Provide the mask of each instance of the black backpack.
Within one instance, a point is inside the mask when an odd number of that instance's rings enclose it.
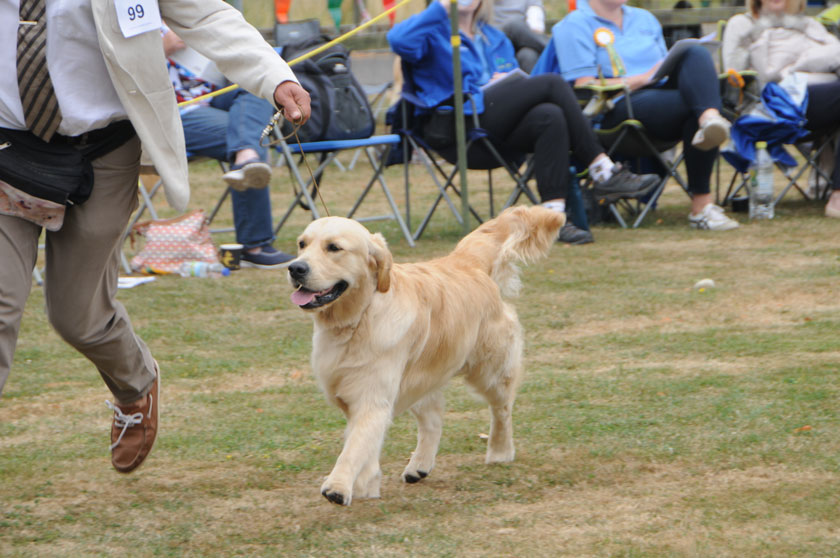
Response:
[[[295,64],[292,69],[303,87],[311,94],[311,115],[308,121],[298,132],[301,141],[336,140],[357,139],[371,137],[375,128],[375,121],[365,93],[363,89],[351,72],[349,50],[341,44],[336,44],[312,57]],[[284,46],[282,56],[288,62],[324,44],[330,40],[326,35],[320,35],[297,43]],[[282,128],[284,136],[292,132],[291,122],[285,121]]]

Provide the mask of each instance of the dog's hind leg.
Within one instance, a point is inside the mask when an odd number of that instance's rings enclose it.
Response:
[[[515,393],[494,396],[489,398],[491,415],[491,424],[485,463],[509,462],[514,460],[515,454],[513,435],[512,413]]]
[[[488,402],[491,413],[491,424],[485,462],[490,463],[513,461],[515,454],[513,436],[512,412],[517,390],[522,376],[522,345],[521,330],[515,316],[508,315],[506,327],[491,328],[489,338],[496,341],[484,344],[483,348],[478,352],[481,356],[466,373],[466,381]]]
[[[472,384],[475,389],[486,399],[490,407],[491,417],[490,431],[485,461],[486,463],[507,462],[513,461],[515,454],[513,436],[512,414],[515,395],[515,389],[508,389],[507,375],[503,375],[501,383],[490,386]]]
[[[410,410],[415,417],[418,425],[418,439],[416,448],[402,475],[403,480],[408,483],[416,483],[429,474],[434,466],[442,431],[444,395],[438,390],[426,396],[412,406]]]

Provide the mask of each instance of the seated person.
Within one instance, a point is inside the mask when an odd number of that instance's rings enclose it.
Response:
[[[840,41],[815,20],[804,15],[805,2],[801,0],[748,0],[748,13],[735,15],[727,22],[722,41],[723,60],[726,68],[757,71],[762,83],[779,81],[791,72],[804,72],[808,82],[807,129],[818,134],[831,133],[840,129],[840,82],[837,77],[840,66]],[[825,208],[825,216],[840,219],[840,149],[835,148],[833,155],[833,168],[830,172],[832,192]]]
[[[491,0],[459,0],[459,19],[464,92],[472,96],[481,127],[488,132],[491,141],[502,156],[513,159],[532,152],[537,186],[543,205],[564,213],[570,184],[570,151],[581,164],[587,166],[594,180],[593,192],[596,197],[613,200],[644,195],[659,183],[656,175],[636,175],[616,164],[604,153],[568,84],[555,74],[504,80],[504,74],[517,68],[512,45],[503,33],[487,23]],[[416,93],[427,106],[417,108],[424,127],[423,135],[436,151],[450,162],[457,159],[454,132],[432,141],[429,125],[439,113],[435,108],[452,104],[453,86],[448,0],[439,0],[430,4],[425,10],[396,25],[387,35],[391,47],[411,69]],[[493,168],[493,156],[479,144],[473,144],[468,153],[468,167],[473,168]],[[575,230],[568,221],[565,232],[561,230],[561,240],[581,244],[586,231]],[[472,113],[474,103],[465,103],[465,112]],[[449,129],[454,130],[450,110]],[[472,125],[472,117],[466,123],[468,130]],[[498,83],[483,87],[496,78]]]
[[[624,83],[630,88],[634,118],[640,121],[652,137],[667,141],[682,141],[689,188],[692,197],[689,223],[692,228],[711,230],[729,230],[739,227],[738,223],[725,215],[723,209],[713,203],[710,191],[710,179],[719,148],[728,138],[729,124],[720,114],[721,102],[717,75],[711,55],[703,46],[695,46],[687,49],[668,78],[661,83],[651,84],[650,80],[667,52],[660,23],[649,11],[625,5],[627,0],[590,0],[556,24],[552,30],[560,70],[564,78],[577,86],[594,82],[601,71],[607,84]],[[626,68],[626,76],[615,76],[607,49],[597,45],[592,34],[602,27],[612,32],[615,50]],[[602,127],[610,129],[628,118],[627,98],[621,98],[603,118]]]
[[[231,190],[236,241],[244,246],[240,266],[264,269],[280,268],[294,257],[272,247],[274,234],[268,185],[271,177],[271,168],[267,163],[267,148],[260,147],[259,140],[262,131],[276,110],[270,103],[239,88],[227,93],[180,108],[188,153],[231,162],[231,170],[222,176]],[[169,72],[179,103],[216,90],[215,86],[194,76],[170,59]],[[186,46],[173,31],[166,29],[163,36],[165,55],[169,56]]]
[[[516,58],[520,68],[527,73],[530,73],[549,39],[545,34],[545,12],[542,0],[494,0],[493,19],[493,26],[503,31],[513,44]]]

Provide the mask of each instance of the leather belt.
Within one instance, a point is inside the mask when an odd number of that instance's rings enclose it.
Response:
[[[129,129],[133,132],[133,126],[129,120],[122,120],[111,123],[106,127],[86,132],[77,136],[64,136],[57,133],[52,141],[80,147],[85,147],[91,145],[96,145],[111,138],[119,137],[130,134]]]

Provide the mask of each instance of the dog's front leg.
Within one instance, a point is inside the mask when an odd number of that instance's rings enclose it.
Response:
[[[321,493],[329,500],[337,504],[350,505],[354,486],[358,477],[364,471],[367,478],[363,479],[366,485],[379,473],[379,458],[385,435],[393,415],[393,402],[385,399],[377,401],[366,401],[348,409],[348,422],[343,449],[332,471],[321,487]],[[378,480],[374,496],[369,493],[361,496],[372,497],[378,496]]]
[[[380,497],[380,487],[382,475],[379,462],[379,455],[371,457],[363,467],[356,479],[353,489],[353,495],[357,498],[366,498],[371,499]]]
[[[418,428],[417,446],[401,476],[406,483],[415,483],[428,476],[434,466],[436,456],[442,432],[444,395],[439,391],[428,395],[413,405],[410,409],[417,421]]]

